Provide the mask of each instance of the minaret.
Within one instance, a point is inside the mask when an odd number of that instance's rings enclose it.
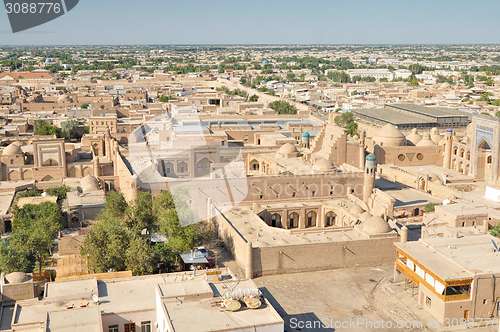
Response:
[[[365,154],[365,132],[363,129],[360,134],[359,145],[359,157],[360,163],[359,168],[362,169],[364,168]]]
[[[363,201],[368,204],[368,199],[369,199],[373,191],[375,179],[376,167],[376,159],[375,155],[371,154],[370,154],[366,157],[365,168],[364,182]]]
[[[445,145],[444,157],[443,168],[448,169],[450,169],[453,140],[453,131],[452,129],[448,129],[445,138],[444,147]]]
[[[310,143],[310,135],[307,131],[302,134],[302,148],[309,149]]]

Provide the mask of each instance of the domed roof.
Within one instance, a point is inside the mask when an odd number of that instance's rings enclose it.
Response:
[[[12,143],[3,150],[3,155],[12,155],[21,154],[23,153],[20,147],[14,143]]]
[[[305,138],[308,137],[306,138],[310,137],[310,135],[307,131],[303,133],[302,136],[304,138]]]
[[[48,58],[46,58],[45,63],[51,63],[52,61],[52,59]]]
[[[267,64],[268,62],[268,60],[264,60],[263,59],[262,64]]]
[[[472,137],[472,133],[473,129],[472,127],[472,123],[470,123],[467,127],[465,133],[466,136]]]
[[[14,273],[6,274],[5,277],[6,281],[10,284],[17,284],[25,282],[29,280],[30,280],[30,276],[25,273],[21,272],[12,272]]]
[[[413,128],[411,134],[410,134],[406,137],[407,141],[409,141],[415,145],[422,139],[422,136],[419,134],[417,129],[415,128]]]
[[[391,124],[386,124],[374,134],[372,138],[375,143],[383,146],[398,146],[405,145],[406,138],[396,127]]]
[[[59,96],[58,99],[59,102],[63,102],[66,101],[71,102],[72,100],[70,96],[63,94]]]
[[[363,208],[362,208],[357,204],[355,204],[349,211],[352,215],[356,215],[357,216],[362,213],[364,212]]]
[[[297,151],[296,147],[290,143],[285,143],[278,151],[279,153],[286,154],[296,153]]]
[[[384,219],[379,216],[373,216],[362,222],[361,227],[365,232],[372,234],[376,234],[387,233],[391,231],[391,229],[389,225]]]
[[[376,160],[376,156],[374,154],[370,154],[366,156],[365,160],[368,161],[374,161]]]
[[[16,141],[11,144],[13,144],[20,147],[22,146],[26,146],[26,144],[24,142],[20,141]]]
[[[333,168],[333,166],[332,162],[323,158],[320,159],[315,161],[313,168],[315,170],[328,170]]]
[[[363,222],[372,217],[373,215],[369,212],[364,212],[360,215],[359,215],[358,219],[362,222]]]
[[[451,85],[449,83],[445,82],[441,84],[440,87],[441,88],[446,88],[446,89],[451,87]]]
[[[404,136],[394,125],[390,124],[386,124],[374,134],[374,137],[378,137],[397,138],[405,138]]]
[[[416,144],[416,146],[422,147],[427,146],[435,146],[436,144],[430,139],[430,135],[428,134],[426,134],[422,139],[421,141]]]
[[[100,190],[100,188],[98,182],[96,178],[90,175],[88,175],[81,179],[80,184],[81,189],[85,192]]]
[[[435,127],[431,129],[431,134],[430,136],[432,141],[437,145],[441,141],[442,137],[439,133],[439,130]]]

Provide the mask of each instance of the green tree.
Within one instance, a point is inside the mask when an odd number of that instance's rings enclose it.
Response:
[[[81,109],[88,109],[89,105],[88,103],[84,103],[81,105]]]
[[[275,90],[273,89],[268,89],[267,91],[269,95],[274,96],[275,96]]]
[[[419,82],[417,78],[414,78],[410,81],[409,86],[419,86]]]
[[[430,202],[425,205],[424,209],[426,213],[433,212],[435,211],[435,207],[441,204],[437,203],[434,203]]]
[[[482,93],[480,97],[479,99],[478,97],[478,101],[482,101],[489,102],[491,101],[489,97],[489,95],[486,91],[485,93]]]
[[[256,94],[253,94],[253,95],[249,97],[249,102],[257,102],[259,98]]]
[[[281,114],[297,114],[297,108],[293,105],[286,101],[281,100],[277,100],[268,104],[268,107],[274,110],[275,110],[276,113]]]
[[[200,245],[204,240],[213,235],[211,228],[206,226],[206,223],[198,223],[182,227],[179,220],[187,221],[188,224],[197,222],[198,217],[188,204],[189,196],[187,190],[177,189],[176,194],[176,201],[170,192],[165,191],[153,199],[149,193],[139,193],[138,198],[129,204],[125,200],[120,193],[112,192],[106,196],[106,205],[97,218],[97,222],[88,233],[84,240],[80,249],[81,254],[89,256],[89,268],[97,272],[118,271],[127,269],[138,275],[152,273],[158,264],[164,268],[169,270],[173,269],[178,253],[186,251]],[[167,236],[169,242],[152,246],[148,244],[148,239],[143,239],[140,232],[145,229],[149,235],[154,228]]]
[[[358,125],[352,112],[345,112],[347,113],[343,113],[340,115],[336,116],[334,120],[335,124],[339,127],[346,128],[348,132],[348,134],[352,136],[357,135],[358,135]]]
[[[144,275],[149,274],[153,272],[154,257],[153,252],[148,245],[146,240],[139,236],[135,236],[130,239],[128,247],[126,254],[126,258],[125,263],[128,270],[132,271],[133,275]]]
[[[158,100],[161,102],[168,102],[172,100],[177,100],[177,98],[173,96],[168,95],[165,95],[161,96]]]
[[[74,129],[78,128],[78,123],[77,121],[73,119],[70,119],[61,123],[61,130],[68,138],[73,137],[73,133]]]
[[[35,125],[34,131],[34,135],[54,135],[58,138],[60,137],[61,129],[53,125],[48,124],[46,121],[42,120],[36,120]]]
[[[488,77],[484,83],[488,86],[493,86],[494,84],[494,82],[492,78],[490,77]]]
[[[289,82],[294,81],[295,79],[295,74],[291,72],[288,72],[286,76],[286,80]]]
[[[59,230],[63,229],[64,225],[64,220],[61,209],[58,204],[48,202],[44,202],[39,204],[27,204],[20,208],[14,205],[13,212],[14,217],[13,222],[13,230],[9,237],[9,241],[12,251],[19,254],[23,257],[27,257],[31,261],[37,262],[39,266],[39,272],[41,272],[44,256],[50,254],[50,249]]]
[[[3,239],[0,242],[0,270],[6,273],[19,272],[32,272],[32,263],[29,257],[24,250],[19,251],[11,245],[9,244],[7,240]]]
[[[58,200],[62,200],[66,199],[66,197],[67,193],[71,191],[71,189],[69,186],[65,185],[61,186],[60,186],[52,188],[45,190],[46,193],[52,196],[57,196]]]
[[[495,237],[500,238],[500,224],[497,224],[497,225],[490,229],[490,234]]]

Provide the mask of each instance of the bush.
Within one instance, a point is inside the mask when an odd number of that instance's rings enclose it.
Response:
[[[282,100],[278,100],[268,104],[268,107],[276,111],[276,113],[281,114],[297,114],[297,108],[293,105],[288,102]]]
[[[426,213],[433,212],[435,211],[435,207],[438,205],[441,205],[438,203],[427,203],[424,208]]]
[[[66,185],[64,185],[62,186],[56,187],[47,189],[45,192],[49,195],[58,197],[58,200],[61,200],[66,199],[66,194],[71,191],[70,187]]]

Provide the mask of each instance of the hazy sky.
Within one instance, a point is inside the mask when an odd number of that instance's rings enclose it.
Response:
[[[500,43],[500,21],[491,14],[500,12],[500,0],[336,0],[255,0],[251,1],[233,0],[195,0],[185,1],[155,0],[80,0],[79,4],[70,12],[53,21],[26,31],[13,34],[5,11],[0,12],[0,45],[54,45],[69,44],[73,45],[102,44],[319,44],[459,44]]]

